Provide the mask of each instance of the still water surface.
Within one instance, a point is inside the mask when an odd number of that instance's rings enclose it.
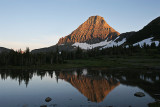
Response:
[[[153,72],[134,72],[112,71],[110,72],[106,70],[104,71],[99,70],[79,69],[73,69],[75,70],[51,71],[31,71],[25,70],[27,71],[15,70],[0,70],[0,107],[40,107],[40,105],[47,105],[47,107],[52,107],[56,106],[61,107],[104,107],[108,106],[119,107],[130,107],[128,106],[137,107],[148,107],[148,103],[154,102],[156,98],[154,96],[152,90],[159,90],[160,86],[156,86],[160,82],[159,77],[160,77],[159,73]],[[141,92],[145,93],[145,97],[138,97],[134,96],[134,92]],[[45,102],[45,97],[50,97],[53,99],[49,103]]]

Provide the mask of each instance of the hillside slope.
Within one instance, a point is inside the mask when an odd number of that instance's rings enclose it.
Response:
[[[11,50],[3,47],[0,47],[0,53],[5,52],[9,52]]]
[[[151,37],[154,37],[154,40],[158,40],[159,42],[160,38],[160,17],[157,18],[152,21],[142,29],[137,32],[129,38],[128,37],[127,44],[132,44],[143,40]]]

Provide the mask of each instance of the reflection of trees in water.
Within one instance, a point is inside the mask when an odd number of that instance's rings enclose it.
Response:
[[[9,70],[5,71],[7,70],[3,71],[0,71],[1,79],[4,80],[8,78],[8,77],[14,80],[17,80],[19,83],[20,86],[23,80],[24,81],[26,85],[27,86],[29,82],[30,78],[31,80],[33,76],[33,72],[23,71],[19,71]]]
[[[127,71],[125,72],[121,72],[111,71],[113,72],[105,71],[95,71],[87,70],[87,74],[86,71],[86,70],[77,69],[76,71],[73,71],[55,72],[57,83],[59,78],[67,81],[70,83],[88,98],[89,100],[98,102],[102,100],[112,89],[117,86],[119,80],[122,84],[137,86],[143,89],[151,95],[152,97],[156,98],[158,97],[152,95],[155,93],[160,93],[159,91],[160,89],[160,73],[158,72],[151,72],[147,71],[143,72],[136,72],[130,71],[132,72]],[[46,75],[51,78],[53,77],[54,71],[46,71],[28,70],[0,70],[0,76],[2,80],[4,80],[8,78],[18,81],[20,86],[24,80],[24,82],[27,88],[28,85],[30,80],[35,76],[39,76],[42,80]],[[102,90],[98,92],[97,90]],[[108,89],[108,93],[107,92]]]
[[[28,86],[29,82],[33,77],[34,75],[35,77],[35,75],[40,77],[42,81],[43,77],[45,77],[45,76],[47,72],[52,79],[53,75],[53,71],[48,72],[44,71],[29,70],[0,70],[0,75],[2,80],[6,80],[7,78],[11,78],[13,80],[17,80],[19,83],[20,86],[22,82],[23,82],[23,80],[26,85],[26,88]]]

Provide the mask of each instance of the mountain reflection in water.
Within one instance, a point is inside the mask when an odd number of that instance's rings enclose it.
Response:
[[[77,89],[85,96],[87,97],[89,101],[95,102],[99,102],[103,101],[106,96],[117,86],[121,83],[116,80],[117,79],[111,78],[107,78],[107,79],[103,77],[98,76],[84,75],[77,75],[65,73],[60,72],[59,77],[59,78],[63,79],[71,84]]]

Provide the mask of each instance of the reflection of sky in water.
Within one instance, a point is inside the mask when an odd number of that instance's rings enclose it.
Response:
[[[5,80],[0,80],[0,107],[21,107],[24,105],[28,105],[28,107],[41,106],[39,105],[45,104],[49,105],[53,104],[57,104],[57,106],[85,106],[90,105],[100,106],[98,105],[105,106],[109,106],[111,105],[117,107],[115,106],[122,107],[128,107],[129,105],[139,107],[147,107],[147,104],[154,101],[155,100],[146,93],[145,92],[146,96],[142,98],[135,97],[134,94],[136,92],[140,92],[138,91],[144,92],[143,90],[137,87],[129,86],[121,84],[114,88],[105,98],[102,102],[98,103],[92,102],[88,102],[88,98],[87,98],[68,82],[64,80],[60,79],[58,79],[58,83],[54,72],[53,74],[53,78],[51,78],[47,73],[42,79],[42,81],[40,76],[34,75],[32,79],[29,81],[29,85],[26,87],[25,83],[23,81],[20,86],[17,81],[19,80],[13,80],[9,77]],[[51,102],[47,103],[43,100],[47,97],[51,97],[53,99]],[[82,73],[83,75],[87,75],[87,70],[83,70]],[[107,75],[104,77],[108,79]],[[99,75],[102,76],[102,74]],[[126,76],[125,79],[126,81]]]

